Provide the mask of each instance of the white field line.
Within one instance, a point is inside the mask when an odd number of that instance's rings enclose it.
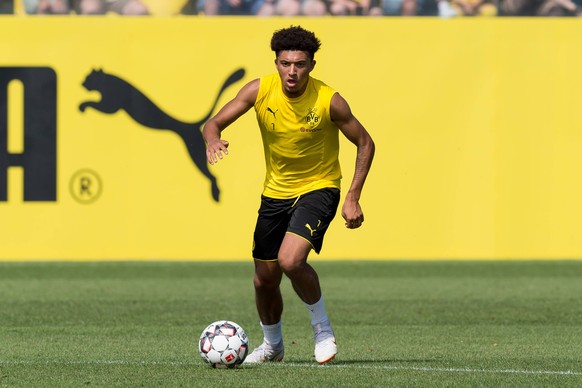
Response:
[[[346,364],[334,363],[326,365],[291,363],[284,362],[269,364],[269,366],[283,368],[287,367],[300,368],[326,368],[349,369],[364,369],[381,370],[404,371],[433,372],[456,373],[475,373],[498,374],[515,374],[538,375],[563,375],[582,376],[582,372],[567,370],[562,371],[556,370],[532,370],[510,369],[492,369],[470,368],[425,367],[415,366],[368,365],[362,364]],[[76,365],[116,365],[139,366],[187,366],[204,365],[198,362],[158,361],[138,361],[116,360],[98,360],[76,361],[18,361],[0,360],[0,367],[13,365],[63,365],[67,366]]]
[[[313,365],[286,363],[276,364],[277,365],[284,366],[309,367],[324,368],[369,369],[392,370],[431,372],[465,373],[516,374],[547,375],[571,375],[582,376],[582,372],[570,371],[571,370],[563,371],[526,370],[512,369],[491,369],[469,368],[457,368],[435,367],[396,366],[384,365],[354,365],[340,364],[318,365]]]

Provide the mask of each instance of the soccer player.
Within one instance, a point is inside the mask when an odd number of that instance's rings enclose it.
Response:
[[[375,145],[368,132],[353,114],[346,100],[333,89],[310,75],[316,64],[314,56],[321,44],[315,34],[296,25],[273,32],[270,48],[276,53],[275,64],[277,72],[249,82],[213,117],[204,126],[203,135],[207,145],[206,155],[209,163],[213,165],[228,154],[229,142],[221,138],[221,132],[251,108],[254,107],[263,142],[266,170],[264,186],[254,234],[253,255],[255,266],[254,282],[256,305],[264,335],[264,342],[246,357],[245,364],[282,360],[284,356],[281,319],[284,306],[280,286],[283,274],[289,278],[294,289],[308,309],[314,333],[316,362],[323,364],[333,360],[337,353],[335,336],[325,308],[317,272],[306,261],[312,248],[319,255],[325,233],[336,213],[340,200],[339,131],[357,147],[354,175],[341,211],[346,227],[351,229],[360,227],[365,219],[358,201],[374,155]]]

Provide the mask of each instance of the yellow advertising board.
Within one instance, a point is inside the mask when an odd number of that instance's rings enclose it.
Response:
[[[205,120],[250,80],[275,71],[269,43],[273,30],[299,24],[314,31],[323,43],[313,75],[340,91],[377,143],[377,154],[361,200],[366,218],[362,229],[346,230],[339,214],[328,232],[320,259],[481,259],[582,258],[582,117],[579,106],[582,99],[582,24],[572,19],[544,19],[444,20],[433,18],[218,18],[186,17],[164,18],[8,17],[0,19],[0,260],[249,259],[264,170],[261,141],[252,110],[226,130],[223,137],[231,142],[229,157],[214,166],[206,165],[200,130]],[[355,148],[342,139],[343,186],[347,189],[353,172]]]

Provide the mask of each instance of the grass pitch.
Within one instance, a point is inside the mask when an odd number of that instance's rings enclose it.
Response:
[[[335,262],[313,261],[321,280],[328,311],[338,338],[339,355],[332,365],[320,367],[314,362],[312,336],[307,312],[285,279],[283,289],[285,305],[283,328],[286,345],[286,362],[227,370],[214,370],[204,364],[197,352],[197,338],[206,325],[220,319],[232,320],[244,327],[254,348],[262,339],[254,304],[251,262],[192,263],[159,262],[41,263],[0,263],[0,386],[28,387],[129,386],[206,387],[240,386],[345,387],[420,386],[434,387],[499,386],[582,387],[582,261],[402,262]]]

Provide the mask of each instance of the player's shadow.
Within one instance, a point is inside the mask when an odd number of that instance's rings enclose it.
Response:
[[[360,365],[378,365],[387,366],[394,365],[395,367],[404,364],[411,363],[409,364],[430,363],[439,361],[435,359],[368,359],[358,358],[360,359],[337,359],[332,362],[328,364],[330,366],[335,366],[339,367],[343,365],[347,366]],[[313,365],[314,360],[286,360],[281,364],[284,365],[285,363],[292,364],[298,364]],[[326,367],[327,365],[325,364],[321,367]]]

